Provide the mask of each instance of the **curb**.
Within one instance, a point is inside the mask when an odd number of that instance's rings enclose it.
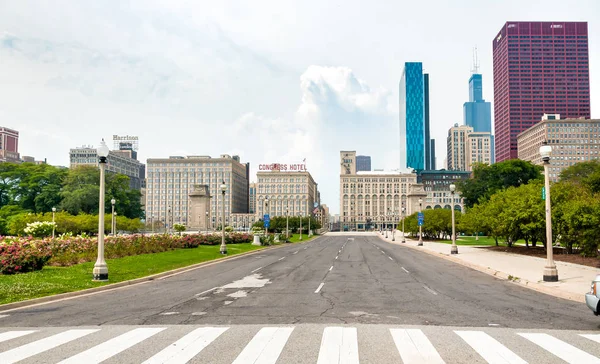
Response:
[[[114,290],[134,285],[146,283],[151,281],[164,279],[204,267],[214,265],[223,262],[270,250],[278,249],[292,244],[283,244],[278,246],[272,246],[219,259],[207,261],[163,272],[148,276],[92,288],[76,291],[63,293],[0,305],[0,313],[7,312],[29,306],[35,306],[54,302],[78,297],[87,295],[91,295],[107,291]]]
[[[399,245],[447,260],[487,274],[502,280],[506,280],[510,282],[536,291],[542,293],[556,297],[573,301],[580,303],[585,303],[584,293],[578,294],[560,291],[554,288],[544,286],[536,282],[533,282],[522,278],[514,277],[508,273],[471,263],[444,253],[436,252],[426,249],[422,249],[418,247],[410,245],[389,242],[384,238],[378,237],[383,241],[390,244]]]

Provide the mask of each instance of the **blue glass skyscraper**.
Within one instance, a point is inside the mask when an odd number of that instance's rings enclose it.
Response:
[[[423,73],[422,63],[418,62],[406,62],[399,85],[400,111],[399,115],[400,127],[400,165],[401,169],[427,170],[431,169],[435,169],[435,160],[431,145],[433,144],[430,139],[429,132],[429,75]]]
[[[477,73],[473,73],[469,80],[469,101],[464,103],[463,107],[464,113],[464,124],[473,127],[473,132],[492,132],[491,127],[491,103],[484,100],[482,94],[482,75]],[[493,135],[491,142],[492,152],[492,164],[493,162],[494,150]]]

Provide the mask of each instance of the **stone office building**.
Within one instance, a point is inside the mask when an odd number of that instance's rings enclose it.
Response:
[[[419,198],[425,199],[426,195],[422,185],[417,183],[417,175],[413,173],[403,173],[396,171],[370,171],[362,172],[356,170],[356,151],[340,151],[341,160],[340,183],[340,229],[345,231],[358,230],[367,230],[383,226],[390,227],[396,222],[400,221],[403,206],[407,216],[419,210]]]
[[[256,206],[257,215],[260,219],[266,214],[273,216],[286,216],[286,212],[291,216],[309,216],[313,211],[316,202],[318,202],[318,186],[311,175],[308,171],[284,171],[275,169],[268,171],[262,171],[257,173],[257,181]]]
[[[177,156],[166,158],[147,159],[148,173],[146,188],[146,216],[148,220],[156,220],[161,221],[170,226],[176,223],[184,224],[189,227],[193,226],[195,217],[191,207],[190,195],[194,190],[194,185],[206,185],[208,194],[210,195],[209,222],[210,227],[217,228],[222,222],[222,207],[225,206],[226,226],[230,220],[231,214],[247,213],[248,209],[249,175],[249,164],[242,164],[238,156],[221,155],[218,159],[207,156]],[[220,186],[224,180],[226,187],[225,202],[223,206],[223,197]]]

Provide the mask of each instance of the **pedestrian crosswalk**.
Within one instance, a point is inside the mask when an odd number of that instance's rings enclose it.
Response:
[[[107,361],[114,363],[203,363],[264,364],[287,363],[348,364],[371,363],[383,364],[388,363],[482,363],[505,364],[542,363],[600,363],[600,334],[553,330],[524,330],[497,328],[395,327],[385,325],[334,326],[311,324],[281,326],[238,325],[218,327],[178,326],[107,326],[88,328],[0,328],[0,363],[99,363]]]

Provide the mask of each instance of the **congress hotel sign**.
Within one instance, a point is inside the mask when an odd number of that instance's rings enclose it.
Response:
[[[306,166],[306,164],[285,164],[274,163],[270,164],[259,164],[259,171],[284,171],[301,172],[305,172],[307,171]]]

